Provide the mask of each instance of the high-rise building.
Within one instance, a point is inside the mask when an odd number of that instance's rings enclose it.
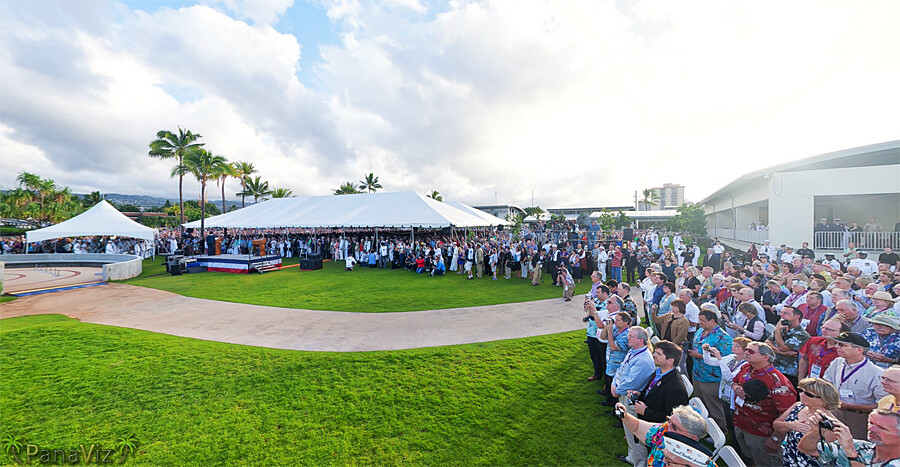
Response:
[[[684,186],[682,185],[670,183],[665,183],[660,187],[654,187],[653,189],[657,194],[659,198],[658,209],[663,209],[671,207],[677,207],[685,202],[684,193]]]

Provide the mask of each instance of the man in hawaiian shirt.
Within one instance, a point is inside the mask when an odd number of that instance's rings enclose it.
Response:
[[[827,443],[820,442],[819,429],[810,429],[799,442],[798,447],[801,452],[818,459],[821,465],[834,465],[842,467],[900,467],[900,413],[879,409],[868,416],[867,440],[854,439],[848,427],[841,422],[828,417],[820,410],[809,417],[807,424],[815,428],[823,418],[829,418],[834,426],[833,433],[837,438],[835,442]]]
[[[650,453],[646,465],[650,467],[659,467],[676,464],[667,462],[667,457],[672,452],[667,445],[667,433],[676,434],[695,441],[707,435],[707,425],[705,419],[690,406],[680,406],[675,408],[666,423],[652,423],[641,420],[628,413],[625,405],[617,402],[616,410],[623,414],[623,424],[627,430],[640,440],[644,440],[650,449]],[[708,467],[714,467],[714,463],[710,460],[704,464]],[[686,463],[687,466],[693,463]]]
[[[797,309],[785,306],[781,311],[781,319],[776,326],[772,336],[768,342],[772,347],[777,357],[773,363],[775,368],[787,377],[796,389],[798,382],[798,357],[800,348],[811,338],[801,324],[802,313]]]

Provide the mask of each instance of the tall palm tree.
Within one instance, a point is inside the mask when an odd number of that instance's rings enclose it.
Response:
[[[247,196],[254,197],[254,204],[256,204],[259,198],[265,199],[271,192],[268,181],[262,181],[259,175],[254,178],[247,177],[246,182],[246,189],[243,193]]]
[[[641,202],[649,206],[658,206],[659,195],[654,189],[648,188],[642,191],[643,198]]]
[[[293,193],[292,190],[284,188],[277,188],[271,191],[271,198],[284,198],[293,197]]]
[[[218,166],[217,171],[215,174],[217,178],[217,185],[221,186],[222,202],[222,213],[227,213],[225,191],[225,183],[229,177],[236,177],[237,173],[233,164],[227,162]]]
[[[214,179],[218,179],[218,173],[222,170],[222,166],[227,165],[226,159],[221,156],[214,155],[209,151],[200,147],[190,150],[185,154],[183,164],[189,171],[201,183],[201,191],[199,203],[201,210],[201,225],[200,229],[201,239],[205,237],[206,188],[208,181]]]
[[[44,204],[45,198],[51,194],[55,187],[55,181],[48,179],[43,179],[38,175],[22,171],[16,179],[20,186],[30,193],[32,200],[37,200],[39,203],[39,213],[38,218],[43,220],[44,216]]]
[[[434,190],[429,194],[426,197],[442,202],[442,197],[438,191]]]
[[[181,216],[181,224],[185,222],[184,216],[183,193],[183,178],[186,173],[177,166],[183,165],[183,160],[187,152],[196,148],[201,148],[204,144],[195,142],[202,137],[200,134],[195,134],[188,130],[184,130],[179,127],[177,135],[169,131],[162,130],[157,133],[157,139],[149,143],[150,149],[148,156],[163,159],[177,159],[176,169],[179,177],[179,204]]]
[[[239,161],[232,163],[236,173],[235,177],[241,180],[242,193],[247,191],[246,180],[253,174],[259,172],[252,163]],[[242,198],[242,209],[245,205],[245,195],[239,194]]]
[[[379,189],[383,188],[383,186],[377,182],[380,180],[372,173],[365,175],[364,179],[360,181],[359,190],[367,190],[367,192],[371,193]]]
[[[332,191],[334,195],[352,194],[356,194],[360,193],[360,192],[353,183],[348,181],[344,183],[337,189]]]

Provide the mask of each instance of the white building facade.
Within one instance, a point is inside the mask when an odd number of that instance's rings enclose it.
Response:
[[[746,249],[751,242],[759,244],[768,239],[775,247],[784,244],[797,248],[805,241],[820,255],[827,251],[841,249],[850,241],[855,241],[860,248],[879,251],[885,246],[900,247],[900,210],[900,140],[833,152],[779,165],[744,175],[701,201],[707,217],[708,234],[735,248]],[[850,227],[855,221],[861,228],[874,217],[883,231],[848,234],[816,231],[815,224],[824,218],[829,226],[839,222]]]

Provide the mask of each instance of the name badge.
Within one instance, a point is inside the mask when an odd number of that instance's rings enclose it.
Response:
[[[843,398],[853,399],[853,391],[848,389],[841,389],[840,392],[840,397]]]
[[[736,406],[742,407],[744,404],[744,400],[740,397],[736,396],[734,402]]]
[[[821,371],[821,366],[817,364],[813,364],[810,369],[809,376],[811,378],[821,378],[822,370]]]
[[[801,327],[805,328],[803,329],[807,328],[810,322],[810,320],[808,319],[802,319],[800,323]]]

